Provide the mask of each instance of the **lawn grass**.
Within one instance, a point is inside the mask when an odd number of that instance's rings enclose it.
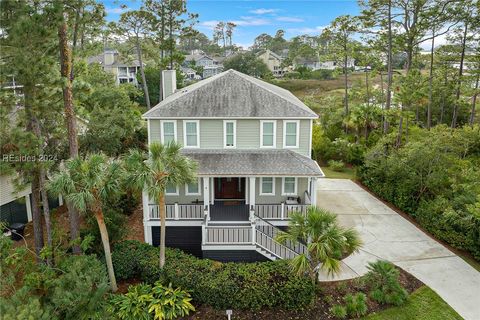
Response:
[[[390,308],[363,318],[365,320],[458,320],[462,320],[462,317],[459,315],[444,301],[432,290],[426,286],[423,286],[415,291],[410,297],[407,303],[403,306]]]
[[[327,178],[344,179],[356,180],[355,169],[353,168],[347,167],[341,172],[333,171],[330,167],[326,166],[322,166],[321,168]]]

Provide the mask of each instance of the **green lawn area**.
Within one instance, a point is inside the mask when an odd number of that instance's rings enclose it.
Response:
[[[409,300],[405,305],[398,307],[393,307],[385,310],[378,313],[367,316],[364,320],[457,320],[455,319],[462,320],[462,317],[459,315],[444,301],[432,290],[425,285],[417,290],[410,296]]]
[[[355,179],[355,170],[356,169],[347,167],[341,172],[334,171],[330,168],[327,166],[321,166],[321,168],[327,178],[346,179],[356,180]]]

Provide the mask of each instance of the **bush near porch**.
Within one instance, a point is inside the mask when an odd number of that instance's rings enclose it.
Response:
[[[222,263],[206,259],[199,259],[176,249],[167,248],[166,255],[166,264],[162,271],[158,268],[159,258],[158,249],[150,245],[136,241],[121,241],[114,246],[112,257],[117,278],[121,279],[140,278],[149,284],[159,280],[166,284],[172,283],[173,286],[189,290],[195,302],[204,305],[208,305],[218,309],[224,309],[228,308],[257,310],[264,307],[280,306],[286,309],[300,309],[311,305],[315,298],[315,289],[309,278],[293,276],[287,262],[283,260],[259,263]]]

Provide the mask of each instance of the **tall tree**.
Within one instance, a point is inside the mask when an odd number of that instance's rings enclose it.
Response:
[[[54,175],[48,185],[48,189],[53,193],[57,195],[61,194],[78,210],[84,214],[94,214],[100,231],[111,288],[114,293],[117,289],[116,280],[112,260],[108,232],[106,227],[103,213],[103,209],[106,203],[117,196],[120,188],[120,182],[122,178],[122,167],[118,161],[112,160],[101,154],[92,154],[83,159],[78,157],[67,161],[64,168],[59,172]]]
[[[139,9],[141,10],[129,11],[121,14],[118,24],[116,25],[116,29],[119,34],[127,37],[134,44],[139,65],[142,82],[142,86],[146,103],[147,109],[151,109],[150,99],[148,91],[148,87],[145,75],[145,70],[143,61],[143,57],[141,39],[147,37],[151,32],[151,28],[154,17],[151,13],[143,9]]]
[[[353,36],[359,31],[359,22],[358,18],[347,15],[343,15],[336,18],[327,29],[324,30],[324,36],[330,40],[330,48],[332,57],[339,62],[343,69],[344,77],[344,112],[347,117],[349,113],[348,85],[349,62],[353,57],[353,52],[355,47],[355,43],[353,40]]]
[[[226,29],[225,33],[228,41],[228,45],[231,47],[233,44],[232,39],[233,35],[233,31],[237,26],[235,23],[231,22],[227,22],[226,25]]]
[[[160,219],[160,254],[159,267],[163,268],[165,261],[165,241],[166,229],[165,224],[166,220],[165,205],[165,191],[168,185],[178,186],[195,181],[196,169],[196,164],[194,161],[180,153],[181,146],[173,142],[166,145],[155,143],[150,144],[149,153],[136,150],[132,150],[126,158],[126,168],[129,176],[127,180],[131,188],[141,191],[145,191],[149,198],[155,201],[159,205]]]

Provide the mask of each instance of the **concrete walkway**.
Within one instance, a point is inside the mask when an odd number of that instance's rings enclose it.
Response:
[[[435,291],[466,320],[480,320],[480,273],[441,244],[434,240],[394,211],[350,180],[340,179],[319,179],[317,186],[317,205],[336,213],[341,224],[348,227],[354,227],[361,235],[364,244],[360,252],[352,255],[342,261],[342,270],[340,275],[334,278],[339,280],[357,277],[364,274],[368,271],[366,267],[369,262],[381,259],[390,261],[415,276]],[[322,275],[321,280],[332,280],[325,275]]]

